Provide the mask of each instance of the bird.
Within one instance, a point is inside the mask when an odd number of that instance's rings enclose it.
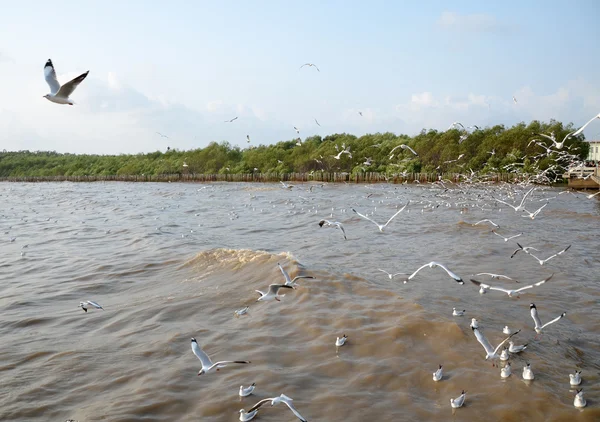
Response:
[[[518,289],[513,290],[511,289],[506,289],[499,287],[495,287],[481,282],[473,279],[471,279],[471,282],[478,286],[483,286],[487,290],[493,290],[500,291],[506,293],[510,298],[522,291],[536,287],[542,285],[553,277],[554,273],[542,281],[530,285],[524,286]]]
[[[535,186],[525,193],[519,205],[515,207],[515,206],[499,199],[496,198],[492,198],[498,202],[502,203],[509,206],[515,210],[515,213],[524,209],[524,203],[527,197],[534,191],[535,187]]]
[[[587,404],[585,399],[583,396],[583,391],[582,389],[578,389],[574,399],[574,406],[578,408],[582,408],[586,406],[586,405]]]
[[[348,337],[344,333],[342,337],[337,337],[335,343],[336,347],[340,347],[344,345],[346,342]]]
[[[251,385],[245,388],[244,389],[243,385],[240,385],[239,392],[239,396],[242,397],[246,397],[252,394],[255,388],[256,384],[257,383],[252,383]]]
[[[297,279],[313,279],[316,277],[310,276],[304,276],[306,275],[297,276],[292,279],[291,278],[285,269],[278,263],[279,264],[277,264],[285,279],[285,285],[288,286],[294,286]]]
[[[438,381],[440,381],[443,377],[443,370],[442,365],[439,365],[439,367],[433,374],[433,380],[437,382]]]
[[[503,334],[508,335],[510,335],[512,332],[508,326],[505,326],[503,329]]]
[[[431,268],[435,267],[439,267],[445,270],[450,277],[451,277],[460,284],[464,284],[464,282],[461,277],[460,277],[456,274],[450,270],[444,265],[443,264],[433,261],[429,263],[424,265],[419,268],[412,274],[408,277],[408,281],[415,277],[418,272],[422,269],[427,267]]]
[[[517,242],[518,248],[512,254],[510,258],[512,258],[520,251],[522,251],[526,253],[529,253],[529,250],[534,250],[539,251],[538,249],[531,247],[524,247]]]
[[[521,236],[524,233],[519,233],[519,234],[508,237],[508,238],[503,236],[499,234],[494,230],[492,230],[492,234],[493,233],[498,236],[504,239],[505,242],[514,238]]]
[[[513,96],[512,98],[514,103],[517,104],[517,99]]]
[[[504,347],[502,350],[501,355],[500,353],[499,359],[502,361],[506,361],[509,359],[508,348]]]
[[[248,134],[246,137],[247,138],[247,142],[250,143],[250,138]]]
[[[388,277],[391,281],[395,276],[405,274],[403,273],[393,273],[393,274],[386,271],[382,269],[378,269],[378,271],[384,272]]]
[[[477,221],[479,222],[472,224],[475,225],[473,226],[478,225],[482,223],[486,223],[485,222],[489,223],[493,226],[497,228],[499,228],[501,227],[492,221],[493,220],[487,219],[483,219],[485,220]]]
[[[523,379],[528,380],[532,380],[534,379],[534,375],[532,370],[531,369],[531,364],[527,362],[525,367],[523,367],[523,371],[522,375]]]
[[[568,245],[568,246],[559,252],[555,254],[554,254],[547,258],[543,260],[537,257],[531,253],[530,252],[526,252],[526,253],[534,258],[538,261],[540,265],[543,265],[548,261],[553,258],[562,254],[567,251],[568,251],[571,246],[572,245]]]
[[[448,130],[452,129],[456,126],[461,126],[463,129],[464,131],[465,128],[463,124],[459,122],[454,122],[449,126]]]
[[[54,103],[74,105],[74,102],[69,97],[83,80],[87,77],[89,70],[61,86],[57,79],[55,70],[51,59],[48,59],[44,67],[44,73],[45,79],[49,86],[51,91],[50,94],[47,94],[43,97]]]
[[[250,412],[246,412],[245,409],[240,409],[239,412],[240,413],[239,420],[243,422],[246,422],[251,420],[255,417],[258,412],[258,410],[254,410]]]
[[[234,311],[234,315],[237,317],[247,314],[248,310],[249,310],[249,306],[247,306],[243,308],[238,310]]]
[[[282,402],[285,403],[298,419],[303,422],[308,422],[295,408],[292,403],[294,400],[284,394],[282,394],[278,397],[270,398],[266,398],[261,400],[254,405],[248,412],[249,413],[260,408],[260,407],[266,403],[271,402],[271,406],[277,405]]]
[[[306,63],[301,66],[300,65],[300,69],[304,67],[305,66],[313,67],[318,71],[320,72],[319,68],[314,64],[312,63]]]
[[[301,133],[300,132],[298,128],[294,126],[293,127],[297,134]]]
[[[236,117],[233,118],[229,120],[223,121],[226,123],[230,123],[238,119],[237,115]]]
[[[418,156],[417,152],[409,146],[404,144],[402,144],[399,146],[403,149],[407,149],[411,151],[415,156]]]
[[[467,393],[463,390],[462,389],[461,395],[455,399],[450,398],[450,403],[452,408],[459,408],[463,406],[465,400],[466,394]]]
[[[476,318],[472,318],[470,325],[471,328],[479,328],[479,324],[477,319]]]
[[[256,300],[259,301],[268,301],[275,300],[280,301],[280,300],[277,295],[280,288],[288,288],[293,289],[293,287],[288,285],[282,284],[273,284],[269,285],[269,290],[265,293],[261,291],[257,290],[254,291],[260,294],[260,297]]]
[[[458,310],[455,308],[453,308],[453,312],[452,315],[455,316],[464,316],[466,310]]]
[[[581,377],[581,370],[579,371],[575,370],[574,374],[569,374],[570,380],[570,384],[571,386],[575,386],[580,385],[582,380]]]
[[[521,330],[516,331],[516,332],[511,334],[506,338],[494,349],[492,347],[484,335],[480,332],[478,328],[471,328],[480,344],[485,348],[486,354],[485,358],[486,360],[490,359],[494,359],[499,357],[497,353],[504,343],[508,341],[512,337],[520,332]]]
[[[566,315],[566,312],[564,312],[559,316],[543,325],[542,324],[539,318],[537,308],[535,304],[534,303],[530,303],[530,312],[535,325],[534,328],[537,334],[541,334],[543,329],[549,325],[550,325],[558,321]]]
[[[542,209],[548,205],[548,202],[541,207],[535,211],[533,212],[527,211],[524,207],[522,211],[526,213],[528,215],[522,215],[522,217],[534,219],[540,213]]]
[[[508,378],[511,374],[511,366],[510,362],[506,362],[508,363],[502,368],[501,369],[501,378]]]
[[[361,111],[358,111],[358,113],[362,118],[363,114]]]
[[[520,345],[515,345],[513,341],[511,341],[513,340],[509,341],[509,345],[508,350],[509,352],[514,354],[519,353],[525,350],[526,349],[528,344]]]
[[[163,134],[159,132],[154,132],[160,136],[160,137],[169,139],[169,137],[168,136]],[[169,147],[168,149],[170,149]]]
[[[510,280],[519,283],[519,281],[517,280],[512,279],[512,278],[505,275],[498,274],[492,273],[478,273],[477,276],[482,275],[487,275],[491,277],[493,279],[501,279],[499,278]]]
[[[401,212],[403,211],[410,202],[410,200],[408,203],[401,208],[392,216],[389,219],[385,224],[380,224],[376,222],[372,219],[358,212],[353,208],[351,210],[359,216],[375,224],[378,228],[380,232],[384,232],[385,227],[387,227],[390,222]]]
[[[104,309],[101,305],[93,301],[88,300],[84,302],[80,302],[79,307],[80,307],[86,312],[88,312],[88,306],[90,310],[91,309],[93,308],[105,310]]]
[[[221,361],[213,363],[209,357],[199,346],[195,338],[191,338],[191,347],[193,352],[196,356],[201,361],[202,367],[198,373],[198,376],[209,373],[214,371],[218,371],[229,364],[248,364],[252,362],[248,361]]]
[[[344,227],[343,227],[342,223],[338,222],[333,222],[324,219],[319,222],[319,226],[321,227],[325,226],[326,227],[335,227],[339,229],[340,229],[343,234],[345,240],[347,240],[347,239]]]
[[[314,119],[317,125],[320,126],[321,126],[319,122],[318,122],[316,118]]]

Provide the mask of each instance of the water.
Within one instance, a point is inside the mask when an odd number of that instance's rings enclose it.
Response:
[[[513,421],[591,421],[600,419],[600,373],[598,268],[600,261],[600,201],[545,188],[536,188],[527,205],[533,211],[554,197],[534,221],[506,207],[492,206],[491,194],[505,198],[508,186],[493,186],[446,192],[429,186],[377,185],[314,185],[312,192],[262,184],[134,184],[119,183],[65,184],[0,184],[0,381],[0,421],[101,421],[235,421],[241,408],[248,409],[260,399],[286,393],[307,420],[336,421],[494,420]],[[468,327],[472,316],[479,319],[483,332],[494,346],[503,338],[502,326],[523,330],[515,339],[517,344],[529,343],[528,350],[511,358],[513,376],[503,381]],[[496,291],[482,296],[468,278],[479,272],[503,273],[529,284],[555,273],[549,282],[512,299]],[[313,275],[279,302],[257,303],[255,292],[283,279],[276,264],[280,263],[293,275]],[[196,376],[201,364],[189,348],[191,336],[215,359],[249,359],[252,364],[227,367],[217,373]],[[409,273],[432,259],[444,263],[467,281],[461,287],[438,268],[425,269],[406,285],[399,276],[392,281],[376,269]],[[517,242],[540,249],[542,259],[572,243],[571,250],[541,266],[523,252],[510,259]],[[568,374],[581,368],[588,408],[575,410]],[[528,303],[535,302],[543,323],[567,310],[567,317],[548,328],[536,342]],[[285,405],[262,407],[257,421],[297,421]],[[383,223],[410,199],[411,203],[381,234],[373,224],[353,214],[351,207]],[[507,243],[491,233],[489,225],[471,225],[484,218],[492,218],[504,235],[525,234]],[[343,222],[349,239],[345,241],[338,229],[318,227],[321,217]],[[86,299],[98,301],[106,310],[85,313],[76,305]],[[453,413],[448,400],[467,390],[466,406]],[[526,361],[531,363],[536,379],[527,385],[520,376]],[[254,394],[241,400],[237,394],[240,385],[258,384]],[[431,377],[438,364],[444,364],[445,378],[436,384]],[[336,352],[335,338],[347,333],[349,342]],[[249,315],[235,319],[233,311],[250,304]],[[500,286],[515,287],[512,282],[478,278]],[[452,307],[467,310],[465,317],[452,317]],[[524,189],[515,189],[514,200],[519,202]]]

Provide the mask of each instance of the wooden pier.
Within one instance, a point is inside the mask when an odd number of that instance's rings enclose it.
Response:
[[[568,180],[568,188],[579,189],[600,189],[600,175],[598,167],[576,167],[571,169],[563,175],[563,179]]]

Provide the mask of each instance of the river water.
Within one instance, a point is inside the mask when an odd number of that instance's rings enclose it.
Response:
[[[283,393],[293,398],[296,408],[307,420],[334,421],[596,421],[600,420],[600,286],[600,201],[540,186],[527,198],[526,208],[531,211],[548,204],[534,220],[492,200],[492,195],[517,204],[527,189],[502,185],[445,190],[438,185],[298,185],[289,191],[276,184],[189,184],[67,183],[0,184],[0,421],[236,421],[241,408],[249,409],[258,400]],[[472,316],[478,319],[483,333],[495,347],[504,337],[502,327],[523,330],[512,339],[529,347],[522,354],[510,356],[514,375],[503,381],[469,327]],[[511,289],[554,275],[551,280],[512,299],[499,291],[481,295],[469,279],[479,272],[505,273],[522,284],[477,275],[476,279]],[[278,301],[256,303],[256,291],[282,280],[278,262],[292,275],[311,275]],[[215,373],[196,376],[201,366],[189,347],[192,336],[213,359],[251,360],[251,365],[231,365]],[[406,284],[400,275],[391,280],[378,269],[409,274],[432,259],[445,264],[466,281],[460,286],[440,268],[425,268]],[[297,421],[284,404],[262,407],[255,421]],[[588,407],[576,410],[568,374],[580,368]],[[529,306],[534,301],[543,323],[567,311],[566,317],[549,326],[536,341]],[[510,259],[517,243],[538,248],[541,259],[572,245],[567,252],[541,265],[522,251]],[[410,200],[410,204],[380,233],[376,226],[352,213],[352,208],[382,223]],[[492,233],[489,224],[472,224],[486,217],[494,221],[502,235],[524,234],[507,242]],[[347,241],[338,229],[318,226],[322,218],[343,222]],[[467,390],[465,406],[453,412],[448,401]],[[526,383],[520,376],[526,361],[532,365],[536,380]],[[77,304],[88,299],[105,307],[85,313]],[[240,399],[238,389],[255,381],[254,395]],[[445,379],[434,383],[432,373],[442,363]],[[336,351],[335,339],[348,334],[348,343]],[[249,314],[236,318],[233,312],[249,304]],[[467,310],[464,317],[452,317],[452,307]]]

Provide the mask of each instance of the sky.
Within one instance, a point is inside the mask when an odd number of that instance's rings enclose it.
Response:
[[[362,134],[381,132],[416,135],[423,129],[445,130],[455,121],[480,127],[552,119],[581,126],[600,111],[599,69],[600,1],[551,1],[360,1],[184,1],[154,2],[140,1],[26,1],[0,0],[0,149],[104,154],[143,153],[157,150],[202,148],[214,141],[226,141],[244,148],[250,145],[269,144],[298,137],[293,127],[300,129],[300,137],[338,133]],[[46,59],[51,58],[61,84],[88,70],[89,74],[73,94],[74,106],[53,104],[42,96],[50,92],[42,74]],[[584,133],[587,139],[600,139],[600,120],[589,125]],[[317,68],[299,66],[313,62]]]

